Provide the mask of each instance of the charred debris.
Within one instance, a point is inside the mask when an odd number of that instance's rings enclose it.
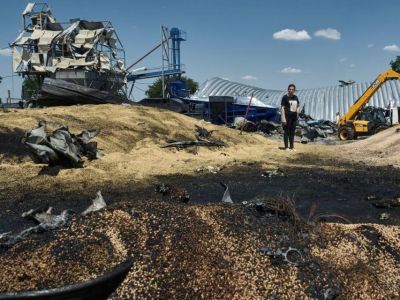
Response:
[[[310,142],[320,142],[327,143],[331,142],[334,143],[337,139],[337,135],[338,129],[337,124],[328,120],[317,120],[303,112],[299,114],[299,119],[296,128],[296,137],[297,141],[306,144]],[[247,120],[242,117],[237,117],[231,127],[244,131],[251,132],[258,132],[266,136],[274,138],[282,138],[284,131],[280,123],[274,121],[262,120],[255,122]]]

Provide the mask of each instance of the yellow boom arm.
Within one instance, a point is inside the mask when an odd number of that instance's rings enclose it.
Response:
[[[352,120],[356,117],[357,113],[365,106],[372,97],[376,91],[380,88],[382,84],[386,82],[387,80],[400,79],[400,74],[389,68],[388,70],[380,74],[363,94],[360,98],[355,101],[353,105],[349,108],[348,112],[340,117],[339,123],[339,127],[345,125],[347,121]]]

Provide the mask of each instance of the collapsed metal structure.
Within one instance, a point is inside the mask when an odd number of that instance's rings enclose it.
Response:
[[[127,101],[126,88],[125,52],[116,32],[110,21],[89,21],[72,18],[68,24],[57,22],[47,4],[29,3],[22,14],[22,32],[10,46],[12,48],[14,72],[21,74],[29,84],[24,84],[23,88],[22,97],[32,99],[47,105],[64,105],[80,103],[119,103]]]

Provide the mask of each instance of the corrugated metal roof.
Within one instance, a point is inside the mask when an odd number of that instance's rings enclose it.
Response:
[[[369,87],[370,83],[357,83],[347,86],[336,86],[321,88],[298,90],[296,93],[302,105],[305,105],[305,112],[314,118],[319,119],[325,119],[334,121],[336,118],[336,112],[345,113],[348,109],[362,94],[365,90]],[[287,91],[264,89],[260,88],[215,77],[204,82],[194,96],[200,98],[207,98],[214,95],[225,96],[231,96],[241,98],[248,98],[243,96],[249,96],[252,92],[257,100],[268,105],[279,106],[282,97]],[[393,106],[400,106],[400,81],[396,80],[392,80],[385,83],[374,95],[368,105],[382,107],[387,107],[391,102]]]

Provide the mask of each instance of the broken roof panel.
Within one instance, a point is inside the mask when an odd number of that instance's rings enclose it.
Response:
[[[82,29],[93,30],[103,29],[104,27],[103,23],[98,21],[91,21],[81,20],[80,23]]]
[[[44,33],[44,30],[36,29],[32,32],[32,33],[30,37],[28,38],[31,40],[36,40],[40,38]]]
[[[57,35],[61,33],[61,31],[54,31],[44,30],[42,35],[39,39],[38,45],[40,49],[40,46],[42,46],[46,45],[48,50],[53,40]]]
[[[55,23],[48,22],[50,23],[46,23],[45,29],[47,30],[54,31],[63,31],[63,28],[61,24],[59,23],[53,22]]]
[[[89,30],[81,29],[75,37],[74,39],[74,43],[71,45],[77,48],[84,48],[89,49],[93,48],[95,44],[99,38],[99,36],[103,31],[105,29]]]
[[[13,48],[13,54],[12,52],[13,61],[12,63],[13,67],[13,71],[16,72],[17,72],[19,68],[22,61],[22,56],[20,52],[17,49]]]
[[[112,69],[111,68],[110,59],[103,53],[101,53],[100,56],[101,69],[108,70]]]
[[[22,14],[24,16],[32,12],[33,8],[35,5],[35,3],[28,3]]]

